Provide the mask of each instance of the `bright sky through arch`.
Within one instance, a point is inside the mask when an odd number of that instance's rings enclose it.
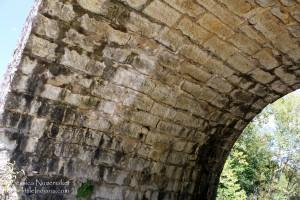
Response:
[[[2,79],[7,67],[8,63],[11,61],[13,53],[17,45],[23,27],[25,23],[25,20],[29,13],[33,5],[34,0],[0,0],[0,78]]]

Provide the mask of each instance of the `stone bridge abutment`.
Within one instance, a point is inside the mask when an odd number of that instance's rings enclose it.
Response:
[[[18,169],[23,169],[28,177],[50,176],[70,179],[75,188],[90,179],[94,187],[91,199],[214,199],[223,165],[234,143],[245,127],[265,106],[300,86],[300,0],[39,0],[27,22],[23,39],[8,70],[3,86],[1,101],[1,140],[7,153]],[[64,196],[70,199],[75,199],[76,192]],[[47,198],[38,195],[38,199]]]

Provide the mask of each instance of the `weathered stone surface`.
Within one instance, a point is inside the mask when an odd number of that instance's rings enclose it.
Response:
[[[28,45],[27,48],[30,49],[33,55],[46,59],[50,61],[54,61],[56,58],[56,56],[55,51],[58,45],[54,43],[52,43],[47,40],[41,38],[34,35],[32,35],[29,39]]]
[[[75,199],[76,189],[86,180],[91,180],[94,190],[91,199],[215,199],[218,178],[228,152],[249,121],[269,103],[300,87],[300,54],[298,29],[300,20],[298,1],[280,0],[276,1],[258,0],[254,1],[234,0],[156,0],[152,1],[140,0],[43,0],[41,6],[36,6],[37,14],[33,21],[28,21],[25,27],[34,29],[27,31],[11,65],[0,94],[1,126],[0,142],[5,142],[18,168],[24,170],[26,174],[46,177],[60,175],[75,182],[75,191],[63,197],[67,199]],[[45,195],[45,199],[62,199]],[[8,138],[8,132],[18,136]],[[41,199],[33,194],[32,198]]]
[[[214,53],[216,55],[220,57],[224,60],[226,60],[231,56],[237,52],[237,49],[228,43],[216,37],[211,37],[205,44],[204,42],[204,46]]]
[[[232,43],[238,48],[244,52],[251,55],[256,52],[260,49],[260,47],[255,41],[250,39],[251,38],[244,36],[246,35],[240,34],[235,34],[228,40]]]
[[[197,24],[192,22],[191,20],[186,17],[185,17],[179,22],[178,27],[184,34],[188,36],[193,40],[201,44],[207,40],[210,36],[210,33],[203,28],[198,25]]]
[[[58,24],[55,20],[52,20],[40,14],[39,14],[35,20],[33,25],[36,33],[40,35],[45,36],[49,38],[55,39],[59,36],[60,30]]]
[[[235,33],[231,30],[231,29],[221,22],[221,21],[211,14],[206,14],[198,20],[198,23],[205,28],[221,37],[221,38],[225,39],[229,37]]]
[[[236,14],[240,16],[242,16],[251,10],[251,4],[249,2],[241,0],[232,0],[234,1],[228,0],[221,0],[222,4],[223,3],[231,10]]]
[[[62,3],[57,0],[45,0],[44,4],[41,11],[43,13],[48,14],[52,16],[58,17],[60,19],[68,22],[74,19],[76,14],[75,13],[73,9],[73,6],[70,4],[69,3],[65,4]]]
[[[179,13],[166,4],[161,2],[162,1],[155,0],[149,4],[144,10],[144,13],[163,23],[168,24],[166,25],[170,26],[174,25],[179,18],[180,17],[180,13]]]
[[[166,0],[166,1],[168,4],[181,12],[191,16],[191,17],[195,17],[199,16],[199,15],[204,13],[205,11],[202,7],[191,1],[185,0]]]
[[[79,70],[86,71],[87,64],[88,64],[90,60],[88,56],[84,54],[82,55],[81,55],[77,52],[73,50],[69,50],[68,48],[65,48],[65,52],[61,60],[61,64],[71,67],[75,67],[74,68]]]
[[[228,63],[238,71],[242,72],[243,73],[247,73],[254,69],[255,68],[255,64],[253,62],[242,55],[240,54],[235,54],[228,59]]]
[[[262,70],[258,68],[254,70],[250,73],[253,78],[257,80],[257,81],[262,83],[265,84],[270,82],[275,79],[275,77],[271,75],[271,74]]]
[[[262,50],[255,54],[254,57],[258,59],[260,63],[261,64],[267,69],[272,69],[278,66],[279,64],[277,60],[275,59],[270,50],[266,49],[262,49]]]

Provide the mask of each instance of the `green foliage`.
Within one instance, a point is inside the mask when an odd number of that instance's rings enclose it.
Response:
[[[250,200],[254,199],[265,200],[289,200],[300,199],[300,115],[300,95],[293,93],[285,97],[268,106],[256,117],[254,121],[249,124],[234,146],[226,162],[221,177],[218,192],[218,200],[233,199],[246,199]]]
[[[77,196],[76,194],[77,199],[87,198],[90,197],[93,192],[94,188],[94,186],[93,186],[91,181],[89,180],[87,181],[80,186],[77,191]]]

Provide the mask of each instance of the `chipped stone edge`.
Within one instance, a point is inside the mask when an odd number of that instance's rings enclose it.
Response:
[[[37,14],[42,1],[43,0],[35,0],[31,10],[28,16],[27,17],[18,42],[18,44],[14,51],[12,58],[10,62],[7,66],[6,71],[1,81],[0,82],[0,92],[1,90],[0,99],[0,115],[2,116],[4,109],[7,95],[9,92],[11,88],[11,83],[18,68],[19,67],[22,56],[22,54],[27,43],[29,37],[31,33],[32,29],[33,20]]]

